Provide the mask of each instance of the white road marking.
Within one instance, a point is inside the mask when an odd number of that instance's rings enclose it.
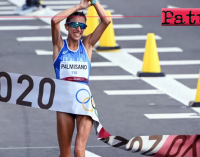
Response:
[[[124,18],[124,15],[120,14],[113,14],[111,15],[113,20],[114,19]]]
[[[31,42],[36,41],[51,41],[52,39],[52,37],[50,36],[41,36],[39,37],[19,37],[18,36],[17,41],[26,42],[30,41],[29,42],[33,41]],[[121,40],[119,41],[128,40],[146,40],[147,36],[143,35],[145,36],[142,35],[140,36],[115,36],[115,38],[117,41]],[[156,35],[155,36],[156,40],[160,40],[162,38]],[[67,38],[65,35],[63,38]]]
[[[169,5],[168,4],[167,8],[179,8],[174,6]]]
[[[187,106],[188,106],[189,102],[195,99],[195,94],[192,89],[191,89],[179,82],[169,77],[165,77],[147,78],[144,77],[140,79],[144,81],[145,81],[159,90],[162,91],[171,97],[182,103]],[[135,57],[125,52],[112,53],[108,52],[104,52],[102,53],[98,53],[98,54],[122,68],[131,74],[136,75],[137,75],[138,71],[141,71],[142,69],[143,64],[142,61],[141,61]],[[191,108],[195,111],[199,113],[200,113],[200,108]]]
[[[175,79],[198,79],[199,78],[199,74],[167,74],[167,78],[168,77]]]
[[[74,7],[74,5],[68,5],[64,6],[66,5],[60,6],[58,6],[54,5],[56,6],[51,5],[53,6],[48,6],[49,8],[54,9],[64,9],[62,10],[68,9]],[[107,8],[109,6],[105,5],[102,5],[103,8]]]
[[[160,65],[193,65],[200,64],[200,60],[172,60],[168,61],[160,61]]]
[[[115,39],[118,41],[131,40],[146,40],[147,38],[147,36],[145,35],[137,35],[135,36],[115,36]],[[162,38],[159,36],[155,35],[155,39],[157,40],[161,40]]]
[[[8,31],[13,30],[31,30],[46,29],[51,29],[51,26],[47,25],[48,26],[0,26],[0,31],[5,31],[10,30]]]
[[[86,150],[85,151],[85,156],[90,157],[102,157],[100,156]]]
[[[118,66],[116,65],[111,62],[92,62],[91,65],[93,67],[103,67],[114,66]]]
[[[35,50],[36,54],[39,55],[53,55],[53,51],[39,50]]]
[[[0,10],[12,10],[17,8],[14,6],[0,6]]]
[[[104,90],[104,92],[108,95],[154,95],[161,94],[165,94],[165,93],[159,90],[155,90],[154,89],[150,90]]]
[[[200,118],[200,114],[194,113],[173,113],[169,114],[143,114],[149,119],[186,119],[190,118],[188,119],[195,118]]]
[[[115,29],[126,29],[131,28],[129,29],[138,28],[142,28],[143,26],[139,24],[114,24],[113,27]]]
[[[139,80],[139,78],[131,75],[123,75],[109,76],[103,75],[105,76],[90,76],[89,79],[91,81],[102,81],[113,80],[111,81],[116,80]]]
[[[3,5],[9,5],[11,3],[7,2],[0,2],[0,6]]]
[[[177,47],[158,47],[157,50],[159,53],[166,52],[183,52],[183,50],[181,48]],[[123,48],[122,50],[127,52],[130,53],[144,53],[145,52],[145,48]]]
[[[194,95],[196,95],[197,89],[191,89]]]
[[[18,20],[16,21],[20,20],[18,21],[23,20],[21,21],[26,20],[36,20],[36,18],[27,18],[23,17],[25,18],[20,18],[20,15],[19,18],[15,17],[16,18],[10,17],[5,17],[4,19],[3,15],[0,19],[0,21],[9,21]]]
[[[12,11],[0,11],[0,15],[14,15],[14,12]]]
[[[44,37],[21,37],[17,38],[17,41],[24,42],[28,42],[31,41],[29,42],[38,41],[51,41],[52,39],[52,37],[48,36]],[[65,38],[67,37],[62,37]]]

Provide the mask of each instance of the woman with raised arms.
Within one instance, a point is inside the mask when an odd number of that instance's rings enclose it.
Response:
[[[57,80],[58,79],[69,81],[73,81],[84,84],[88,85],[89,81],[89,77],[91,65],[92,51],[95,44],[96,44],[111,21],[106,12],[99,2],[96,0],[81,0],[79,4],[69,9],[63,11],[54,16],[51,21],[52,34],[53,54],[54,66]],[[76,122],[77,133],[75,142],[74,157],[85,157],[85,152],[86,144],[90,134],[92,128],[93,122],[92,118],[88,116],[70,114],[61,112],[57,112],[57,129],[58,141],[60,149],[60,157],[71,157],[71,143],[74,130],[75,126],[75,118]],[[77,12],[80,10],[88,8],[89,7],[94,7],[96,10],[101,20],[100,24],[97,27],[94,32],[87,36],[82,40],[81,39],[86,28],[86,17],[83,12]],[[68,32],[67,39],[63,39],[61,35],[60,22],[66,19],[65,27]],[[70,103],[65,105],[71,105]]]

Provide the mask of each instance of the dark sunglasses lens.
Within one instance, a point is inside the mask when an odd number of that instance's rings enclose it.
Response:
[[[81,29],[85,29],[87,26],[85,24],[81,23],[78,25],[80,25]]]
[[[72,27],[77,28],[79,25],[78,24],[74,22],[73,24],[72,22]]]
[[[68,24],[70,25],[70,26],[74,28],[78,28],[80,26],[81,29],[84,29],[88,26],[83,23],[72,22]]]
[[[70,25],[68,26],[75,28],[76,28],[76,24],[73,22],[71,22],[67,24]]]

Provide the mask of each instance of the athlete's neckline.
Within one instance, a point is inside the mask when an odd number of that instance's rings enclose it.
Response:
[[[75,51],[70,49],[68,45],[67,39],[65,39],[66,44],[68,49],[72,52],[77,52],[79,49],[80,41],[78,41],[78,47],[76,51],[75,49]]]

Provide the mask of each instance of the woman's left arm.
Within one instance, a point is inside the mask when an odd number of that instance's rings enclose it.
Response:
[[[105,30],[111,22],[110,16],[109,18],[108,15],[104,9],[98,1],[94,4],[94,6],[101,20],[101,22],[94,31],[94,32],[87,36],[83,41],[84,45],[88,48],[87,49],[91,50],[93,47],[98,41],[102,35]],[[88,51],[88,52],[90,57],[90,59],[92,54],[89,53],[92,53],[92,51]],[[93,0],[89,0],[91,1]]]

